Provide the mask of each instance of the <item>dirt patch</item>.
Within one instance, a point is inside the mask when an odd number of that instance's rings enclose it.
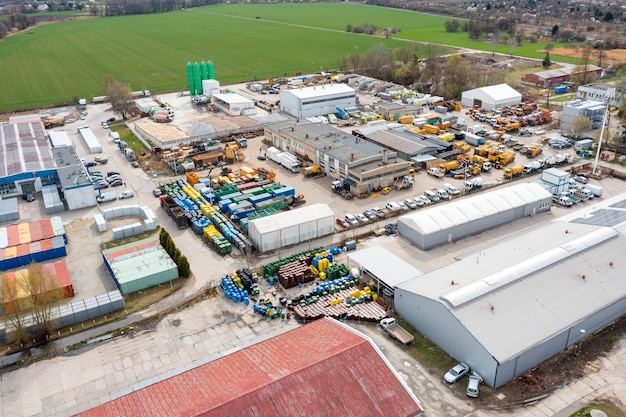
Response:
[[[626,62],[626,49],[615,49],[611,50],[607,50],[603,51],[603,62],[616,63],[622,63]],[[576,58],[582,58],[583,48],[576,46],[572,46],[570,47],[565,47],[552,49],[550,52],[554,57],[556,55]],[[598,51],[594,50],[592,53],[592,59],[596,59]]]

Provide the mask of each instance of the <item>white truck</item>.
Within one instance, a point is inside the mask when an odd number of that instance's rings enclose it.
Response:
[[[589,183],[585,185],[585,188],[589,189],[593,194],[593,195],[597,197],[601,197],[603,193],[603,189],[601,186],[597,186]]]
[[[301,165],[296,156],[288,152],[284,152],[280,154],[279,153],[278,157],[282,166],[288,169],[293,173],[300,173]]]
[[[443,178],[445,175],[445,173],[441,170],[437,168],[433,167],[434,168],[429,168],[427,171],[428,175],[430,175],[439,178]]]
[[[476,177],[465,181],[464,184],[464,188],[466,192],[467,192],[482,188],[483,182],[482,178],[480,177]]]
[[[537,160],[524,165],[523,166],[523,173],[526,174],[530,174],[540,169],[544,166],[544,162],[541,160]]]
[[[381,327],[392,337],[397,340],[404,345],[408,345],[414,340],[414,336],[395,322],[397,321],[393,318],[385,318],[380,321]]]
[[[279,155],[283,152],[278,149],[272,146],[267,149],[266,153],[268,158],[272,161],[278,164],[281,164],[281,159],[280,161]]]

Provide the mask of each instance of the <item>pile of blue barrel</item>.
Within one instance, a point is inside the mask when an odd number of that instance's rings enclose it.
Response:
[[[227,275],[222,277],[221,286],[227,298],[228,298],[238,303],[243,301],[245,305],[249,305],[248,292],[239,285],[231,276]]]
[[[359,280],[351,275],[349,275],[330,281],[324,282],[313,288],[311,293],[316,295],[323,296],[331,294],[347,289],[356,285],[359,283]]]

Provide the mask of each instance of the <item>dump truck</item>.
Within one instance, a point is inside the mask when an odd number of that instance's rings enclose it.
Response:
[[[171,196],[165,194],[160,197],[160,204],[163,209],[173,220],[176,224],[179,229],[184,229],[188,227],[187,219],[186,215],[176,202]]]
[[[526,151],[525,154],[528,158],[533,158],[539,155],[542,151],[543,150],[541,145],[539,144],[531,144]]]
[[[503,169],[506,165],[515,160],[515,153],[512,151],[506,151],[500,154],[499,153],[495,166],[498,169]]]
[[[380,325],[386,333],[388,333],[391,337],[395,339],[404,345],[409,345],[414,340],[414,336],[406,330],[399,325],[394,318],[385,318],[380,321]]]
[[[393,186],[396,190],[400,190],[412,187],[414,183],[413,177],[409,176],[405,176],[396,180]]]
[[[522,175],[524,171],[524,167],[520,165],[516,166],[515,166],[504,169],[504,170],[503,174],[505,179],[511,179]]]
[[[312,165],[314,166],[304,167],[302,170],[304,176],[309,178],[313,178],[318,177],[324,175],[324,173],[319,165]]]
[[[471,150],[471,146],[465,142],[463,141],[458,141],[452,144],[453,149],[457,149],[461,151],[463,153],[469,152]]]

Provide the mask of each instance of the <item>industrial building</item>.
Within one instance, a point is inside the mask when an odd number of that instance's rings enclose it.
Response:
[[[0,124],[0,161],[4,161],[0,165],[0,197],[4,198],[19,196],[26,193],[37,193],[43,186],[57,183],[56,167],[45,132],[43,124],[39,115],[34,114],[22,116],[11,117],[8,124]]]
[[[254,115],[257,113],[254,101],[235,93],[213,93],[210,99],[212,104],[230,116],[237,116],[244,115],[249,116]]]
[[[395,288],[394,309],[421,333],[456,359],[467,364],[491,386],[497,388],[527,371],[557,353],[573,345],[622,316],[626,310],[626,287],[623,282],[624,268],[620,263],[626,241],[623,228],[615,227],[626,222],[626,200],[624,194],[618,199],[612,199],[590,213],[573,213],[569,218],[541,224],[531,230],[507,240],[462,256],[453,264],[400,284]]]
[[[576,98],[583,100],[598,101],[604,103],[608,103],[610,107],[620,107],[624,102],[625,96],[625,92],[620,89],[619,86],[603,83],[594,83],[590,84],[578,86]]]
[[[320,86],[299,88],[280,91],[280,110],[298,118],[303,118],[315,116],[319,116],[337,112],[336,107],[349,108],[357,106],[357,97],[356,90],[349,86],[344,84],[325,84]]]
[[[405,129],[404,127],[393,128],[389,128],[385,125],[374,125],[372,126],[364,126],[353,131],[353,134],[358,137],[381,146],[397,154],[398,158],[407,161],[411,161],[422,160],[422,157],[428,155],[435,155],[436,153],[443,152],[451,148],[451,144],[442,142],[443,141],[434,138],[421,135]]]
[[[327,124],[311,122],[307,120],[290,120],[265,125],[265,137],[276,148],[296,154],[300,160],[313,165],[319,165],[327,176],[344,181],[347,189],[356,194],[366,193],[377,187],[382,187],[390,185],[398,178],[409,174],[411,163],[407,160],[401,160],[395,152],[390,151],[379,145],[346,133]]]
[[[399,217],[398,222],[398,230],[399,234],[421,249],[425,250],[475,234],[526,216],[530,216],[550,210],[552,202],[552,194],[541,185],[536,183],[524,183],[508,187],[502,188],[475,196],[440,205]]]
[[[583,76],[583,71],[586,71],[586,76],[584,77],[588,80],[594,79],[600,76],[602,72],[602,68],[591,64],[587,64],[585,69],[579,66],[570,66],[557,69],[553,69],[531,73],[523,74],[520,80],[524,83],[530,84],[542,87],[552,87],[562,83],[571,81],[572,76],[582,78]]]
[[[579,132],[580,128],[577,119],[581,117],[589,119],[591,122],[591,129],[596,129],[601,127],[603,118],[607,107],[606,102],[602,102],[590,100],[584,101],[578,99],[570,102],[565,102],[562,108],[561,122],[560,127],[561,131],[567,134],[576,134],[587,133],[585,132]]]
[[[507,84],[501,84],[483,87],[470,90],[463,92],[462,95],[461,103],[463,107],[480,107],[489,110],[499,109],[500,108],[519,104],[522,100],[522,95]]]
[[[387,120],[392,121],[396,120],[402,116],[413,116],[423,113],[424,107],[411,104],[399,103],[382,103],[378,104],[377,111],[379,113]]]
[[[334,233],[335,214],[327,204],[314,204],[269,216],[261,217],[248,222],[248,235],[254,246],[260,252],[265,252],[329,235]]]
[[[124,295],[172,281],[178,278],[178,270],[176,265],[159,243],[158,239],[150,238],[104,250],[102,253],[105,265],[109,271],[117,287]]]
[[[367,416],[372,417],[420,417],[423,413],[420,402],[385,358],[372,340],[338,321],[328,318],[323,318],[266,340],[254,344],[174,375],[170,373],[153,380],[135,385],[118,398],[78,415],[82,417],[152,415],[158,410],[158,414],[170,416],[179,415],[214,417],[274,416],[279,417],[325,417],[335,415],[345,417]]]
[[[378,295],[392,297],[394,293],[394,288],[400,284],[418,277],[422,276],[424,273],[399,257],[394,253],[379,245],[370,247],[347,254],[347,266],[351,270],[356,267],[359,271],[360,277],[363,282],[375,281]]]

